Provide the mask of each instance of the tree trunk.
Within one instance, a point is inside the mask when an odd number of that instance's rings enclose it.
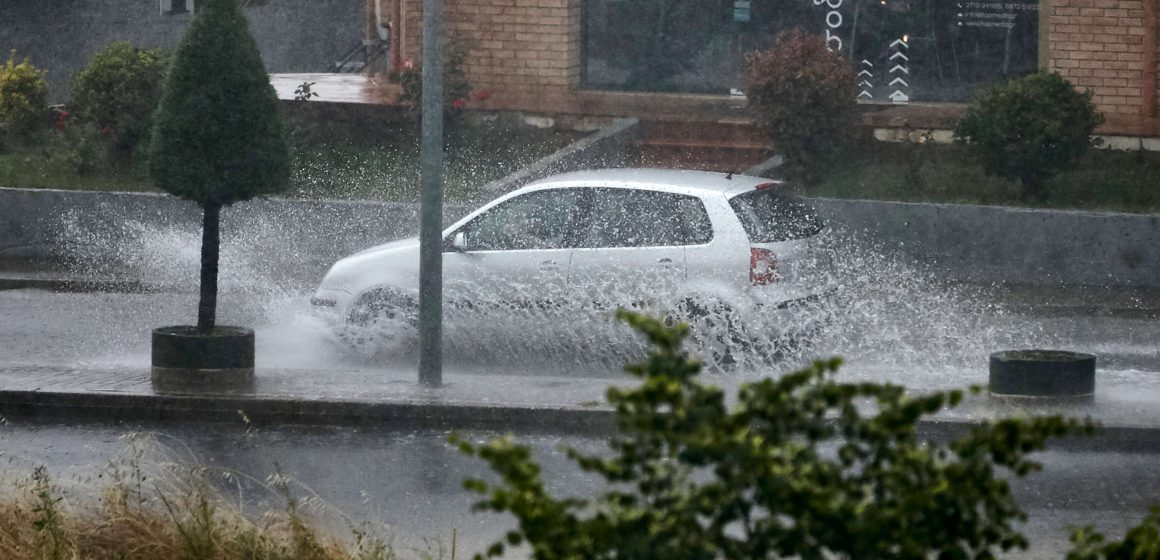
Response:
[[[201,253],[200,298],[198,316],[198,333],[203,334],[210,334],[214,329],[216,318],[218,267],[220,245],[219,222],[221,203],[215,200],[209,200],[204,203],[203,226]]]

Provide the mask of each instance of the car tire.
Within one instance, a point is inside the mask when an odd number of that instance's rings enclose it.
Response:
[[[347,317],[347,323],[356,326],[368,326],[378,321],[385,320],[400,320],[412,326],[417,326],[417,306],[413,299],[391,290],[376,290],[367,293],[360,297],[351,307]]]
[[[336,334],[341,342],[348,348],[364,350],[381,347],[384,342],[392,348],[399,342],[405,342],[413,337],[419,325],[418,306],[412,298],[407,298],[400,293],[388,290],[377,290],[364,294],[351,305],[345,321]]]
[[[694,298],[685,298],[678,303],[675,310],[666,317],[667,324],[686,322],[690,327],[690,336],[700,358],[713,369],[726,370],[733,368],[739,363],[737,356],[746,353],[749,345],[745,337],[736,313],[730,305],[720,301],[707,301]]]

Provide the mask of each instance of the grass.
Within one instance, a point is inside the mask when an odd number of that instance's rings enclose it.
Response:
[[[99,477],[107,486],[94,486],[92,477],[73,488],[61,488],[43,467],[37,467],[30,478],[4,482],[0,503],[0,558],[15,560],[391,560],[399,558],[389,539],[377,536],[370,530],[350,526],[350,536],[343,539],[311,522],[308,508],[294,496],[291,483],[278,473],[266,480],[263,487],[279,496],[285,507],[253,517],[243,512],[240,505],[231,503],[216,488],[213,481],[228,481],[237,474],[164,462],[148,462],[149,453],[142,450],[157,444],[139,434],[131,445],[136,450],[132,459],[112,465]],[[446,550],[417,550],[413,556],[422,560],[444,557]]]
[[[1148,213],[1160,213],[1160,153],[1140,151],[1093,150],[1078,163],[1075,169],[1062,173],[1047,184],[1047,199],[1033,204],[1020,200],[1018,182],[986,175],[979,164],[970,160],[963,147],[955,145],[891,143],[868,141],[824,166],[826,170],[818,182],[800,191],[809,196],[897,201],[1043,207],[1047,208]]]
[[[326,198],[398,201],[417,201],[419,192],[419,149],[417,127],[404,123],[383,126],[393,128],[369,142],[346,138],[319,139],[297,127],[294,139],[294,164],[291,183],[284,196],[307,198]],[[454,201],[471,199],[482,185],[505,176],[578,139],[581,135],[566,131],[537,129],[503,122],[491,122],[473,126],[461,125],[448,132],[444,180],[445,198]],[[74,164],[75,152],[64,135],[55,130],[44,130],[22,144],[8,143],[8,148],[0,151],[0,187],[39,188],[96,191],[154,191],[145,162],[137,160],[126,166],[102,164],[89,173],[78,173]]]

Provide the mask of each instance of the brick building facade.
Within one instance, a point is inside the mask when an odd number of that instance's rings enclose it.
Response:
[[[490,108],[517,109],[536,112],[570,112],[573,95],[580,88],[581,40],[581,0],[445,0],[445,34],[469,49],[465,72],[474,89],[491,91]],[[422,0],[401,0],[400,55],[417,61],[421,54]]]
[[[1062,75],[1079,87],[1093,92],[1095,105],[1105,114],[1107,131],[1127,135],[1160,136],[1157,120],[1157,0],[1045,0],[1047,8],[1041,18],[1041,27],[1046,29],[1047,41],[1041,41],[1041,65]]]
[[[466,71],[473,88],[492,93],[484,108],[549,113],[633,114],[644,110],[685,116],[699,110],[711,111],[740,105],[738,99],[727,96],[586,91],[582,85],[584,16],[585,0],[445,0],[445,34],[469,46]],[[1079,87],[1093,92],[1095,103],[1107,120],[1102,133],[1135,136],[1160,136],[1160,116],[1157,109],[1158,78],[1157,7],[1160,0],[1038,0],[1038,67],[1058,72]],[[399,55],[419,60],[421,48],[422,0],[397,0],[398,20],[404,23],[398,31]],[[931,114],[930,104],[916,103],[908,107],[891,107],[891,114]],[[939,115],[953,117],[962,110],[962,103],[940,104]]]

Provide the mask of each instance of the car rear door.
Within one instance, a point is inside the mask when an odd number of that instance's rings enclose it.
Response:
[[[686,238],[687,225],[682,218],[682,204],[700,203],[698,199],[669,192],[621,188],[591,188],[582,202],[584,209],[569,274],[568,286],[589,304],[611,310],[617,306],[650,307],[669,304],[686,275],[686,259],[683,243]]]

